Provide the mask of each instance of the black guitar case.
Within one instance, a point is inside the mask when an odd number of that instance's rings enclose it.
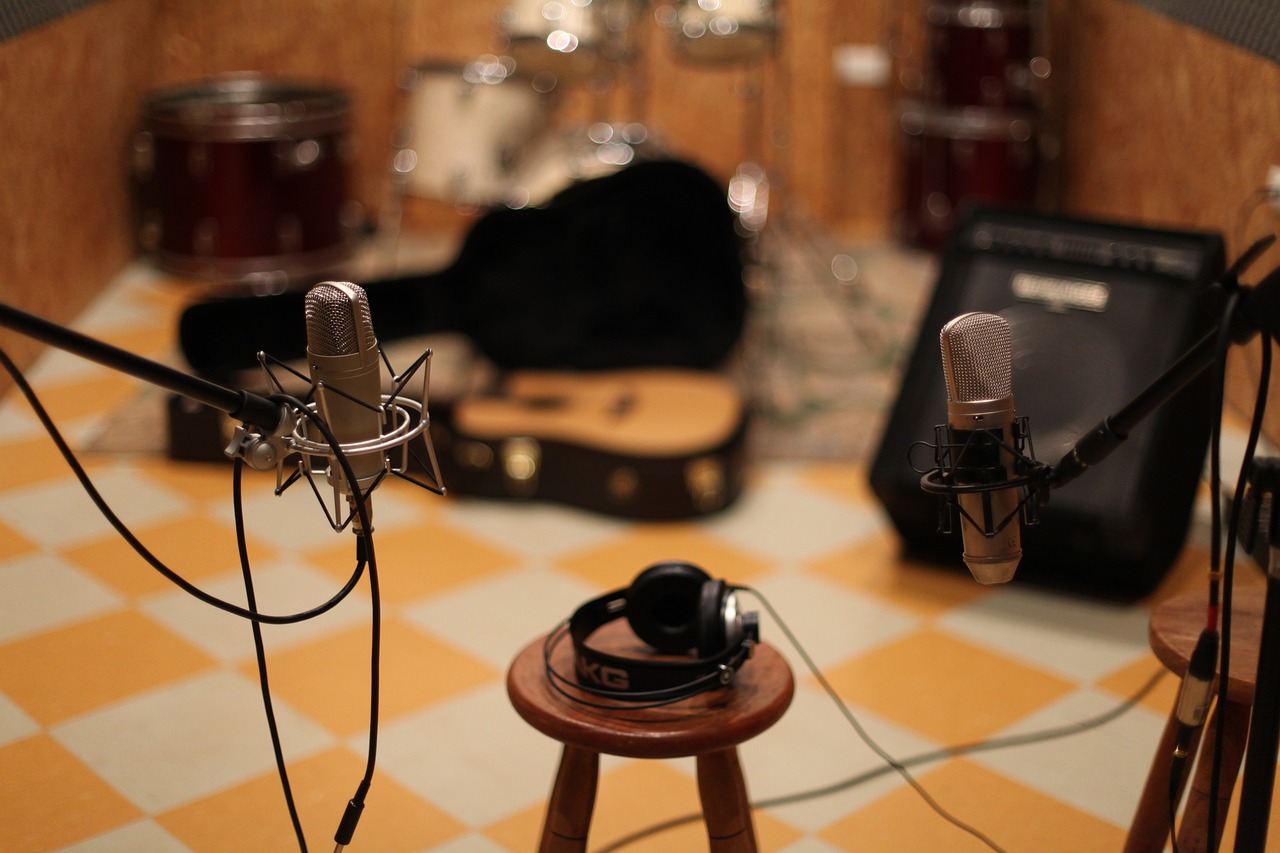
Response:
[[[600,370],[644,366],[717,368],[741,337],[746,309],[742,244],[722,188],[697,166],[674,160],[641,162],[613,174],[572,185],[541,208],[491,210],[480,217],[467,235],[453,264],[440,271],[364,283],[377,336],[382,342],[440,331],[462,332],[499,368]],[[254,366],[259,350],[286,361],[305,355],[304,292],[279,295],[225,298],[193,304],[180,317],[179,340],[182,353],[196,372],[217,379]]]

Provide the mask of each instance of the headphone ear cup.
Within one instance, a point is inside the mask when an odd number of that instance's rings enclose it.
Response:
[[[724,581],[718,579],[706,582],[702,587],[698,611],[698,642],[697,647],[699,657],[709,657],[725,650],[728,645],[728,628],[726,624],[725,603],[727,596],[731,593]]]
[[[700,646],[701,612],[703,588],[710,580],[709,574],[689,563],[670,562],[656,564],[645,569],[633,582],[626,595],[626,615],[632,629],[638,637],[659,652],[677,654]]]

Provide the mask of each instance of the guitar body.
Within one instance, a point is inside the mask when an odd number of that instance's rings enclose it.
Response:
[[[447,487],[457,494],[516,500],[546,500],[631,518],[670,519],[704,515],[727,507],[741,493],[748,415],[743,396],[731,381],[718,373],[674,368],[640,368],[628,370],[592,372],[514,371],[493,394],[466,398],[434,410],[431,433]]]

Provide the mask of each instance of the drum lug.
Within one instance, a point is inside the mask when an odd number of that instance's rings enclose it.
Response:
[[[541,447],[537,440],[527,437],[514,437],[503,442],[500,451],[501,464],[508,492],[514,497],[523,498],[532,497],[537,492],[541,458]]]
[[[133,171],[136,178],[141,181],[150,181],[154,171],[154,138],[150,132],[143,131],[135,134],[133,138]]]

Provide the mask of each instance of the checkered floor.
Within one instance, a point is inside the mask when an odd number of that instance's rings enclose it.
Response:
[[[999,589],[978,587],[965,572],[903,562],[856,459],[761,461],[752,464],[746,494],[725,513],[694,522],[639,524],[558,507],[440,497],[401,483],[384,484],[374,497],[385,628],[378,770],[352,850],[491,853],[534,850],[559,748],[520,720],[504,695],[504,670],[515,653],[590,597],[627,584],[642,567],[658,559],[681,557],[767,595],[871,737],[901,760],[953,744],[1034,731],[1092,717],[1115,707],[1159,669],[1145,642],[1149,601],[1128,607],[1067,598],[1015,583]],[[0,400],[0,684],[0,849],[13,852],[287,850],[295,847],[269,745],[248,625],[195,601],[137,559],[90,504],[20,395]],[[1119,850],[1176,685],[1168,677],[1132,710],[1102,727],[1064,739],[919,764],[913,772],[938,803],[1013,853]],[[743,765],[752,799],[764,801],[851,781],[837,792],[755,812],[762,849],[776,853],[982,850],[986,847],[935,814],[855,733],[769,618],[761,635],[790,660],[798,692],[783,721],[742,748]],[[138,383],[72,356],[50,351],[28,375],[110,504],[161,559],[215,596],[244,600],[233,534],[230,465],[168,462],[162,427],[137,437],[150,452],[88,452],[105,416],[138,396]],[[312,849],[331,849],[334,828],[363,771],[368,723],[369,597],[363,585],[354,597],[313,622],[264,629],[276,707],[302,823]],[[281,613],[324,601],[351,571],[352,536],[330,532],[310,493],[297,488],[275,498],[270,474],[246,476],[246,514],[260,608]],[[604,760],[592,849],[697,808],[692,761]],[[77,323],[79,329],[151,358],[169,359],[183,289],[142,267],[130,269]],[[639,851],[707,849],[698,823],[688,822],[622,848]],[[1194,544],[1152,600],[1200,584],[1207,558]]]

